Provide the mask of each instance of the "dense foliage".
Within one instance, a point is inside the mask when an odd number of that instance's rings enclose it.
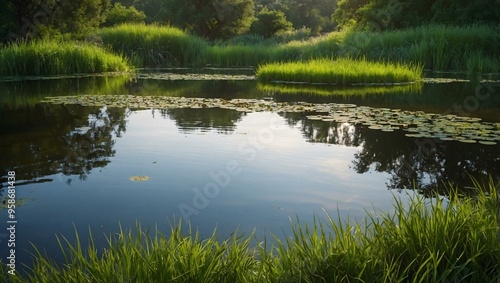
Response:
[[[71,35],[71,37],[78,38],[88,35],[104,21],[109,5],[109,0],[81,0],[73,1],[53,0],[49,1],[35,0],[16,1],[14,0],[2,0],[2,8],[0,20],[0,35],[3,41],[11,41],[21,38],[37,38],[58,37],[62,35]]]
[[[210,39],[226,38],[246,32],[250,26],[254,16],[254,4],[253,0],[209,0],[205,1],[189,0],[164,0],[162,10],[165,19],[175,26],[188,29],[203,37]]]
[[[430,23],[435,23],[457,25],[484,24],[498,25],[500,22],[500,1],[482,0],[469,1],[455,0],[436,0],[414,1],[392,0],[338,0],[338,7],[334,12],[332,17],[339,27],[352,26],[359,29],[383,30],[390,29],[398,29],[412,27]]]
[[[277,32],[290,30],[292,27],[292,23],[287,20],[285,15],[282,11],[270,10],[264,7],[257,15],[256,19],[253,23],[251,27],[251,32],[262,36],[268,38],[276,34]]]
[[[146,16],[144,12],[137,10],[134,6],[128,7],[125,6],[120,3],[114,3],[113,7],[110,10],[107,14],[105,23],[102,25],[107,26],[112,26],[124,23],[144,23]]]

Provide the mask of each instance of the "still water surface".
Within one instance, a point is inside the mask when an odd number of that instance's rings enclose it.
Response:
[[[255,81],[173,81],[119,77],[98,77],[0,83],[0,150],[2,174],[1,198],[6,197],[7,171],[15,171],[17,180],[17,199],[26,203],[17,208],[16,244],[19,261],[29,264],[30,241],[56,259],[62,261],[54,235],[63,235],[73,242],[76,228],[84,240],[90,227],[99,247],[105,244],[105,236],[117,232],[120,224],[124,229],[133,229],[137,221],[144,227],[156,227],[165,232],[180,219],[188,221],[206,237],[216,228],[223,239],[236,229],[245,234],[255,231],[257,242],[273,234],[281,238],[290,235],[290,218],[311,222],[314,215],[324,217],[325,211],[335,218],[363,219],[367,211],[390,211],[394,195],[405,199],[416,191],[412,190],[416,185],[424,194],[434,188],[443,193],[443,183],[449,183],[463,187],[470,186],[469,174],[482,180],[491,176],[500,181],[500,146],[448,142],[434,143],[431,154],[426,151],[425,140],[406,137],[403,131],[384,132],[353,124],[307,120],[307,113],[276,113],[270,112],[248,113],[225,109],[122,109],[73,105],[54,105],[40,102],[45,96],[96,94],[120,94],[223,98],[255,98],[290,102],[343,103],[437,113],[452,113],[481,118],[486,121],[500,122],[500,90],[496,84],[487,85],[490,95],[474,100],[478,90],[485,91],[487,86],[478,82],[430,83],[408,91],[365,91],[360,88],[359,95],[320,96],[304,91],[292,94],[260,87]],[[150,181],[132,182],[130,176],[150,176]],[[2,256],[6,247],[6,234],[2,231],[0,235]],[[6,210],[0,210],[2,228],[7,219]]]

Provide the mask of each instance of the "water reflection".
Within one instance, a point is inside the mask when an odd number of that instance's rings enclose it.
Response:
[[[19,107],[15,109],[4,108],[1,112],[0,130],[2,134],[0,141],[0,156],[2,156],[1,167],[3,172],[15,170],[17,174],[17,179],[32,182],[46,181],[48,176],[60,173],[69,176],[76,176],[83,181],[93,168],[104,167],[110,162],[108,158],[115,154],[113,137],[119,137],[125,132],[127,112],[125,109],[112,109],[89,107],[82,107],[71,105],[58,105],[38,104],[32,107]],[[6,183],[6,176],[2,176],[2,184]]]
[[[233,110],[217,108],[207,109],[178,108],[178,109],[159,110],[162,117],[167,117],[175,122],[179,129],[184,132],[191,132],[199,130],[204,131],[208,131],[215,130],[219,133],[229,133],[234,131],[237,122],[240,121],[245,114],[242,112],[238,112]]]
[[[420,110],[437,113],[453,112],[454,106],[474,94],[481,82],[468,84],[460,83],[416,85],[397,87],[382,91],[377,87],[373,96],[365,93],[331,96],[317,95],[302,88],[291,93],[285,89],[257,88],[256,81],[176,81],[139,79],[129,76],[115,76],[33,81],[27,82],[1,82],[0,115],[2,170],[18,170],[20,179],[30,182],[44,182],[50,180],[49,176],[60,173],[84,180],[93,168],[104,167],[110,162],[109,158],[115,154],[113,147],[115,139],[125,133],[127,120],[131,110],[43,104],[38,103],[46,96],[93,94],[118,94],[224,98],[266,98],[281,101],[335,102],[413,110]],[[297,127],[308,142],[332,144],[360,148],[352,163],[352,170],[361,174],[369,172],[386,172],[392,176],[387,185],[388,189],[421,188],[444,188],[443,184],[459,184],[464,187],[471,186],[469,174],[481,180],[490,173],[497,179],[500,171],[500,154],[498,146],[467,145],[456,142],[444,142],[408,138],[401,132],[386,133],[347,123],[341,123],[307,120],[304,113],[287,113],[281,115],[291,127]],[[223,109],[214,108],[210,109],[171,109],[158,111],[161,117],[174,121],[179,131],[187,133],[195,131],[215,131],[219,133],[231,134],[245,117],[244,113]],[[500,121],[500,95],[490,95],[487,99],[480,102],[475,109],[466,114],[492,121]]]
[[[359,147],[360,151],[355,154],[352,163],[352,169],[361,174],[371,172],[384,172],[390,174],[391,178],[387,184],[388,189],[409,189],[418,188],[421,192],[426,193],[437,191],[442,194],[447,194],[448,185],[461,189],[466,189],[475,186],[471,181],[471,177],[486,183],[490,177],[500,182],[500,146],[474,145],[466,144],[455,141],[451,142],[445,142],[438,139],[418,139],[406,137],[402,131],[386,132],[348,123],[327,122],[307,119],[303,113],[288,113],[283,115],[289,125],[300,129],[306,139],[310,142],[325,143],[353,147]]]

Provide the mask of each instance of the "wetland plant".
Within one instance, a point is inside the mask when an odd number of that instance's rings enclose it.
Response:
[[[6,276],[7,265],[0,265],[0,280],[14,282],[211,282],[432,282],[498,282],[500,278],[500,203],[498,187],[491,178],[488,184],[480,184],[475,181],[475,188],[465,196],[452,187],[450,195],[425,198],[418,193],[408,195],[408,203],[402,201],[400,197],[394,196],[394,208],[392,212],[368,213],[366,220],[356,222],[338,219],[328,216],[324,219],[316,218],[312,224],[303,224],[297,218],[292,225],[293,234],[285,240],[275,239],[275,243],[270,245],[265,239],[254,247],[251,243],[255,236],[243,236],[236,231],[225,240],[219,241],[216,231],[207,239],[203,239],[191,227],[184,233],[181,224],[172,226],[168,236],[158,231],[152,235],[137,225],[134,232],[122,230],[116,235],[108,238],[108,245],[101,253],[91,239],[89,248],[82,247],[77,232],[76,243],[71,243],[63,237],[57,238],[65,260],[64,264],[58,265],[35,250],[35,266],[24,275]]]
[[[5,47],[0,49],[0,76],[39,76],[110,72],[125,71],[129,70],[130,68],[126,60],[121,56],[114,54],[94,45],[77,42],[40,40],[38,41],[15,43],[10,44]]]
[[[325,59],[318,59],[302,62],[270,63],[259,66],[257,70],[257,74],[258,80],[266,82],[273,81],[303,82],[310,83],[323,83],[341,85],[366,84],[375,83],[390,83],[413,82],[421,80],[423,70],[421,66],[412,65],[394,64],[378,62],[370,62],[366,60],[356,60],[341,58],[335,60]]]

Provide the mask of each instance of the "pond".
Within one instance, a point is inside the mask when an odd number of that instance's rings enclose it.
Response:
[[[264,86],[252,79],[251,72],[243,70],[234,81],[227,75],[208,76],[201,80],[174,75],[168,72],[142,74],[0,82],[0,148],[2,175],[0,198],[7,199],[8,171],[16,171],[16,252],[18,263],[30,264],[31,242],[57,261],[62,261],[55,235],[63,235],[73,243],[75,228],[85,244],[90,228],[98,247],[104,247],[107,237],[121,229],[134,229],[136,223],[166,232],[171,224],[188,221],[207,238],[216,227],[222,240],[236,230],[247,235],[253,231],[257,242],[273,235],[283,238],[291,233],[290,221],[311,222],[315,215],[321,218],[327,213],[341,220],[363,219],[368,211],[390,211],[395,196],[405,200],[409,195],[418,193],[430,196],[437,192],[444,195],[449,184],[468,191],[472,187],[471,176],[482,182],[491,178],[498,183],[500,179],[500,89],[496,78],[482,77],[468,81],[453,75],[450,80],[436,79],[412,86],[378,86],[343,89],[322,86],[306,87],[302,85]],[[418,115],[428,124],[443,117],[454,123],[441,129],[453,128],[454,136],[465,135],[472,143],[436,136],[413,136],[407,125],[389,130],[362,122],[348,115],[341,119],[314,111],[253,111],[228,107],[150,107],[134,104],[124,107],[113,105],[43,102],[46,97],[79,96],[113,96],[116,103],[132,97],[147,98],[147,104],[158,98],[204,98],[203,103],[237,100],[246,105],[257,100],[272,105],[280,105],[324,107],[334,105],[345,112],[359,109],[373,113],[407,113]],[[0,231],[1,250],[6,250],[8,234]],[[480,130],[487,138],[477,138],[469,131],[472,126]],[[6,208],[0,214],[2,226],[9,220]],[[468,120],[459,117],[481,118]]]

